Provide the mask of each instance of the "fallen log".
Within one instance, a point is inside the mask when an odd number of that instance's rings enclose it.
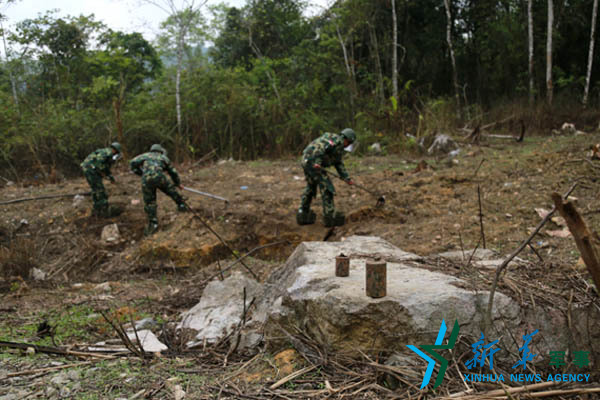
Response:
[[[493,123],[482,126],[478,125],[471,131],[467,138],[469,140],[473,143],[478,143],[482,137],[505,139],[515,140],[517,142],[522,142],[525,135],[526,127],[523,120],[518,121],[520,122],[521,130],[519,136],[509,135],[489,134],[483,135],[483,131],[487,128],[494,126],[507,120],[502,121]]]
[[[18,203],[27,201],[31,201],[48,199],[61,198],[70,197],[74,197],[78,195],[83,196],[90,196],[92,192],[85,192],[81,193],[61,194],[54,195],[50,195],[34,197],[30,197],[11,200],[5,201],[0,202],[0,205],[4,205]]]

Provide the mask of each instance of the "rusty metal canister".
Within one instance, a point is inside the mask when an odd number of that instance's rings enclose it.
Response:
[[[386,296],[387,278],[387,265],[385,261],[380,260],[366,261],[366,295],[373,298],[380,298]]]
[[[336,264],[335,275],[338,277],[348,277],[349,275],[350,258],[349,257],[344,255],[345,254],[340,254],[340,255],[336,257]]]

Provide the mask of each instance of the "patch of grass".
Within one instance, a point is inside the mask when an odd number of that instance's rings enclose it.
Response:
[[[259,159],[257,160],[249,161],[247,162],[247,166],[251,168],[257,168],[271,166],[273,165],[273,161],[263,159]]]
[[[75,342],[90,342],[98,339],[92,333],[98,330],[104,323],[99,315],[90,307],[86,305],[75,305],[62,310],[53,309],[24,316],[19,320],[5,320],[0,322],[0,340],[20,342],[30,342],[37,345],[48,346],[60,345]],[[54,344],[50,335],[39,338],[37,336],[38,325],[44,321],[53,328],[54,340]]]

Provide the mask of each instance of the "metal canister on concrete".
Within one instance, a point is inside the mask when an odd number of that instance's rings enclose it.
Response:
[[[381,298],[386,296],[387,278],[387,265],[385,261],[379,259],[366,262],[366,295],[373,298]]]
[[[349,275],[350,257],[343,255],[345,254],[340,254],[340,255],[336,257],[336,264],[335,275],[338,277],[348,277]]]

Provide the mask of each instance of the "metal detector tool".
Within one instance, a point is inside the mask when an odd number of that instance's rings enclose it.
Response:
[[[374,192],[356,183],[352,185],[372,195],[377,198],[377,202],[375,207],[380,208],[378,207],[382,207],[385,203],[385,196]],[[331,171],[327,170],[324,170],[328,173],[329,173],[335,177],[345,182],[346,181],[337,174]]]
[[[229,201],[225,198],[215,195],[197,190],[192,188],[186,187],[184,185],[183,189],[191,192],[211,198],[224,201],[224,202],[229,203]]]

